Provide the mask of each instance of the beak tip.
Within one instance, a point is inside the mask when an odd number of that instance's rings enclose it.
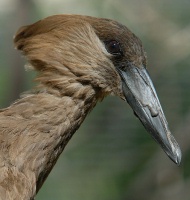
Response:
[[[173,162],[179,166],[181,162],[182,154],[180,149],[178,145],[177,149],[176,147],[175,150],[172,154],[171,156],[171,154],[169,155],[168,155]]]
[[[175,163],[179,166],[181,162],[182,154],[180,148],[178,148],[176,152],[176,156],[177,154],[176,158],[176,162]]]

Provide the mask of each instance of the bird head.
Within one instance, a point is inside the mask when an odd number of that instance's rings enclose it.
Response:
[[[181,159],[181,152],[177,143],[169,130],[168,125],[154,87],[147,70],[146,56],[141,42],[128,28],[113,20],[90,17],[86,16],[72,15],[56,15],[44,19],[28,26],[22,27],[17,33],[14,39],[16,48],[22,51],[26,56],[31,66],[35,69],[40,72],[38,79],[43,86],[50,87],[58,90],[59,95],[63,95],[67,92],[67,95],[74,96],[80,88],[90,87],[95,91],[96,95],[102,98],[110,94],[118,96],[129,103],[135,114],[140,120],[146,129],[151,135],[161,146],[166,153],[175,163],[179,164]]]

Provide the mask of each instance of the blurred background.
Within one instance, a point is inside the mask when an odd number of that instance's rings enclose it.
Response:
[[[190,200],[190,194],[190,71],[190,0],[184,0],[116,0],[46,0],[0,0],[0,108],[7,106],[19,97],[20,93],[32,87],[34,74],[24,71],[25,59],[14,48],[12,40],[15,33],[20,26],[32,23],[47,16],[60,13],[73,13],[114,19],[124,24],[142,40],[148,56],[148,68],[150,73],[172,132],[175,136],[181,147],[183,154],[182,163],[179,168],[167,157],[161,149],[152,139],[141,124],[134,116],[132,111],[128,105],[117,97],[108,97],[93,110],[69,143],[37,196],[35,200],[95,200],[99,199],[104,200],[171,200]]]

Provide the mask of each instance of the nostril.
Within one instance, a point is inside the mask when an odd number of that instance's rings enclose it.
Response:
[[[159,114],[159,112],[155,109],[151,107],[148,106],[149,109],[152,117],[157,117]]]

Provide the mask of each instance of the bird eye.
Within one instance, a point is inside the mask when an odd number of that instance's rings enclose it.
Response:
[[[115,40],[113,40],[105,42],[106,47],[107,51],[113,55],[117,56],[121,56],[122,54],[122,52],[121,47],[119,42]]]

